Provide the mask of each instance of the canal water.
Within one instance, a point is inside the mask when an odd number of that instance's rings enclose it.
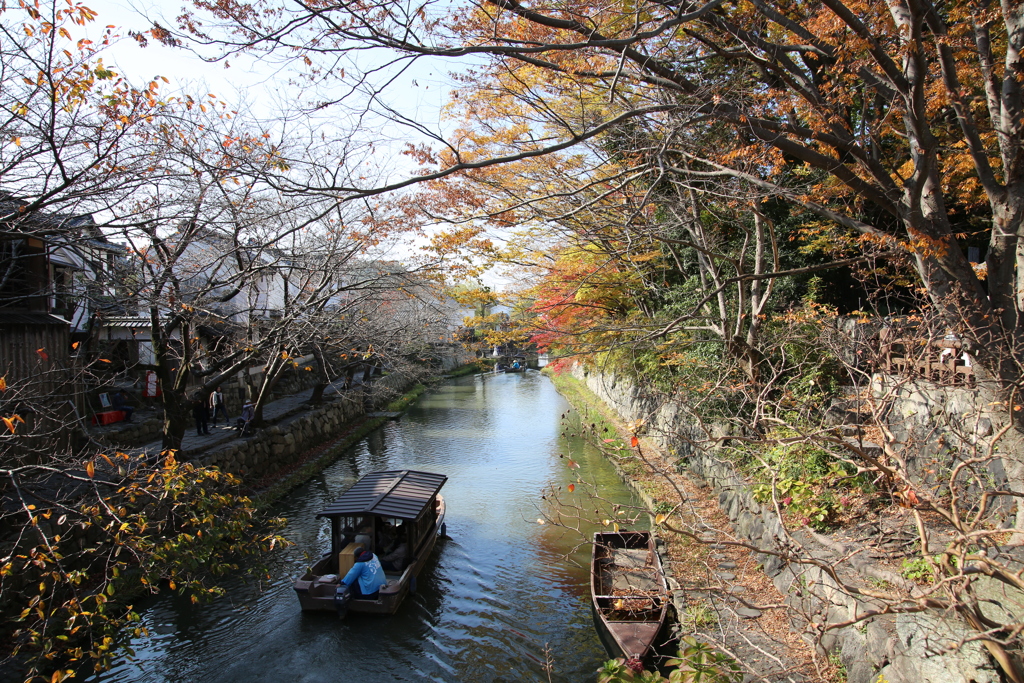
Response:
[[[229,587],[229,595],[211,604],[196,606],[174,595],[160,596],[144,607],[143,620],[151,635],[133,643],[136,656],[93,680],[99,682],[250,683],[258,681],[358,682],[393,681],[549,681],[544,662],[551,662],[551,681],[590,681],[606,655],[592,626],[588,584],[589,538],[595,529],[591,521],[616,518],[616,504],[628,504],[631,498],[607,462],[577,436],[580,426],[568,404],[541,373],[481,375],[452,380],[432,390],[399,419],[374,432],[314,479],[295,490],[273,511],[289,520],[283,534],[296,543],[274,559],[271,579],[258,589],[240,584]],[[316,514],[366,472],[385,469],[418,469],[446,474],[447,531],[420,577],[417,590],[392,617],[350,614],[343,622],[330,613],[302,613],[291,586],[293,578],[329,547],[327,522],[315,520]],[[594,498],[577,478],[600,485],[600,499]]]

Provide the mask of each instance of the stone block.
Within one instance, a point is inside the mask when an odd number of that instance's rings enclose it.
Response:
[[[838,638],[838,648],[841,660],[846,669],[846,677],[847,683],[874,683],[873,677],[877,669],[867,646],[867,638],[856,625],[841,629]]]
[[[777,556],[773,555],[765,555],[762,563],[765,574],[771,578],[776,577],[783,569],[785,564],[783,560]]]
[[[945,648],[951,643],[959,642],[966,634],[963,628],[953,623],[925,614],[899,615],[896,620],[897,641],[898,645],[890,663],[879,671],[889,683],[999,683],[1001,678],[993,662],[978,641],[964,644],[956,653],[944,653]]]

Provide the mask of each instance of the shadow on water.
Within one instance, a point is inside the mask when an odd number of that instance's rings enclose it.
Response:
[[[566,487],[580,474],[601,484],[604,504],[561,490],[562,499],[607,516],[610,504],[630,500],[608,463],[571,434],[560,421],[569,406],[539,372],[459,378],[434,389],[399,419],[368,436],[315,479],[296,489],[274,511],[290,520],[284,534],[296,544],[273,558],[270,582],[260,587],[228,585],[228,597],[200,607],[174,595],[160,595],[144,608],[143,620],[151,635],[134,643],[136,657],[91,680],[98,682],[407,681],[547,681],[543,668],[546,645],[554,662],[553,681],[589,681],[606,656],[592,627],[588,592],[589,524],[579,532],[539,523],[537,518],[551,514],[550,487]],[[448,532],[420,577],[418,589],[391,618],[351,614],[343,621],[328,613],[301,613],[290,584],[329,544],[326,526],[313,517],[366,471],[406,468],[442,472],[450,478],[443,491],[448,503]],[[568,467],[570,457],[582,465],[578,471]]]

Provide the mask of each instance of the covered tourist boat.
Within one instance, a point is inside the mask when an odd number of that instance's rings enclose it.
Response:
[[[439,491],[447,480],[446,475],[410,470],[395,470],[368,473],[316,517],[331,520],[331,550],[294,583],[302,610],[338,611],[341,616],[347,611],[382,614],[393,614],[408,593],[415,591],[417,577],[428,559],[438,537],[445,534],[445,503]],[[369,549],[381,558],[393,557],[385,567],[386,582],[376,599],[356,598],[342,600],[343,586],[340,581],[352,567],[358,554]]]
[[[669,598],[666,581],[652,535],[646,531],[596,532],[594,539],[591,568],[591,587],[595,625],[602,641],[610,656],[643,662],[649,655],[666,621]]]
[[[525,372],[528,366],[526,358],[524,355],[505,356],[495,365],[495,372],[516,373]]]

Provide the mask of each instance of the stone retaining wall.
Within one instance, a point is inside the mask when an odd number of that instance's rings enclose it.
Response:
[[[755,501],[748,483],[727,460],[714,451],[696,447],[697,426],[684,420],[681,405],[660,399],[618,376],[588,371],[577,364],[572,374],[627,422],[643,421],[648,438],[677,459],[677,465],[703,480],[717,496],[719,505],[733,523],[732,530],[718,530],[760,548],[763,567],[790,607],[792,626],[816,640],[822,653],[837,653],[846,669],[847,683],[998,683],[1001,679],[993,662],[978,642],[965,644],[953,654],[944,653],[950,643],[959,641],[966,633],[957,623],[928,614],[888,615],[865,620],[850,626],[826,631],[825,626],[851,620],[876,606],[843,591],[827,572],[812,564],[788,561],[793,543],[774,510]],[[807,529],[791,533],[804,546],[799,556],[819,561],[825,566],[850,550]],[[898,582],[904,580],[857,559],[846,562],[866,580]],[[910,404],[894,406],[898,414]]]
[[[333,396],[333,400],[294,416],[288,417],[273,425],[259,431],[254,435],[197,456],[194,461],[201,466],[212,466],[256,480],[285,468],[296,460],[298,456],[334,437],[348,424],[397,397],[418,381],[420,375],[396,372],[376,379],[369,387]]]
[[[95,432],[91,435],[96,441],[113,447],[128,448],[139,446],[162,439],[163,420],[159,417],[152,417],[143,421],[136,420],[130,423],[123,422],[119,423],[120,428],[113,431]]]
[[[195,458],[196,464],[204,466],[216,466],[223,470],[246,476],[255,480],[286,467],[305,451],[328,440],[340,432],[345,425],[359,418],[366,412],[361,395],[346,395],[260,431],[252,437],[241,438],[229,444]]]

